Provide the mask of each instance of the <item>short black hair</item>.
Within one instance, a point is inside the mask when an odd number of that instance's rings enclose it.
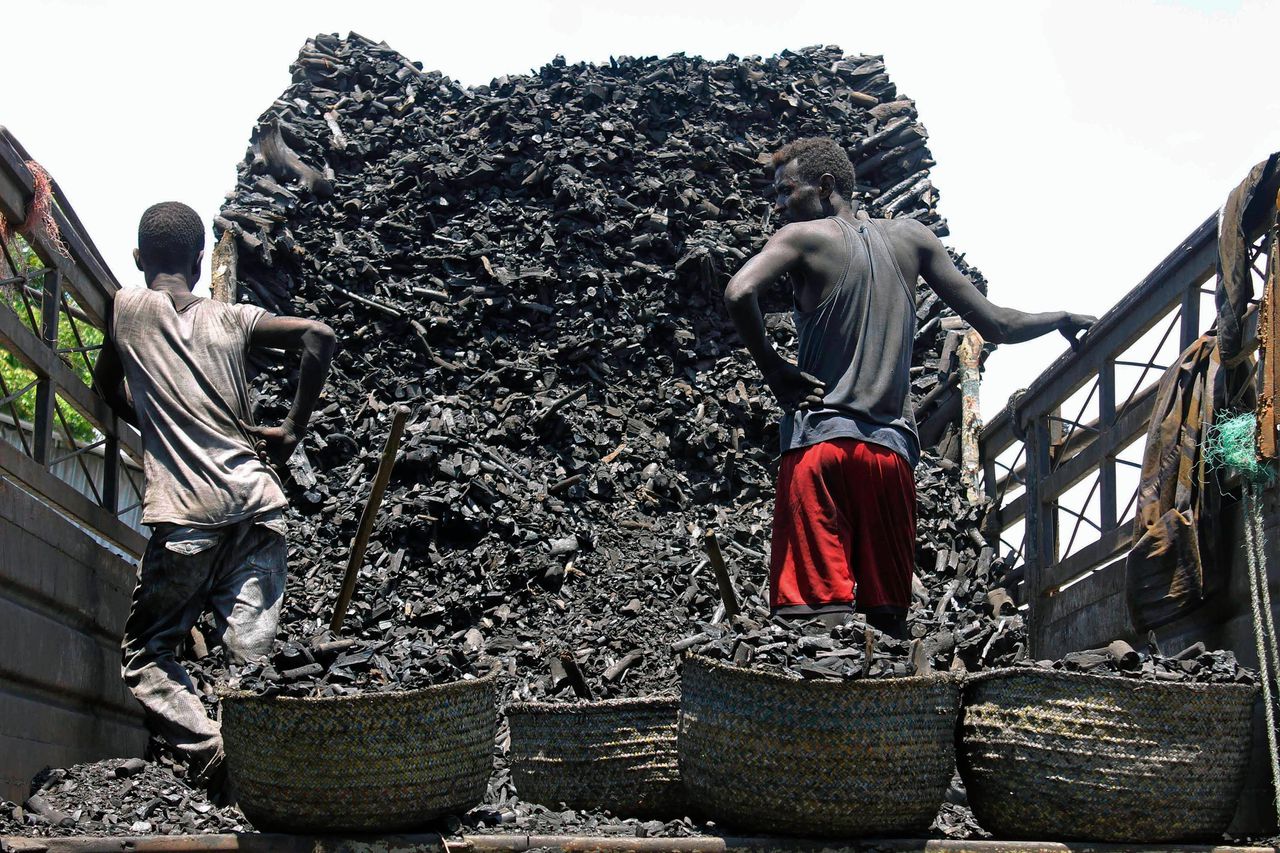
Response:
[[[205,241],[204,226],[197,212],[187,205],[179,202],[162,202],[151,206],[142,214],[138,231],[138,246],[143,265],[150,270],[164,272],[186,272],[190,270],[198,253],[204,249]]]
[[[829,173],[835,178],[835,189],[847,200],[852,199],[855,191],[856,179],[854,167],[845,150],[831,137],[808,137],[791,142],[772,154],[772,161],[775,171],[791,161],[796,161],[800,177],[807,182],[816,185],[823,174]]]

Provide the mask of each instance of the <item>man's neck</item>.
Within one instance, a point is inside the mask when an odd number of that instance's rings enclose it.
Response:
[[[846,203],[842,201],[835,209],[834,215],[852,224],[858,223],[858,206],[854,204]]]
[[[179,274],[160,273],[146,283],[150,290],[163,291],[177,297],[192,296],[192,289],[187,277]]]

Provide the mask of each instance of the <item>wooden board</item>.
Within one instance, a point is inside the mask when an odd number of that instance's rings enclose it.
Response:
[[[147,737],[139,712],[130,717],[104,713],[89,707],[76,707],[50,703],[47,699],[21,695],[0,686],[0,797],[19,802],[26,797],[30,778],[45,766],[66,766],[108,758],[140,755]]]
[[[119,643],[93,636],[66,625],[49,615],[29,608],[8,598],[0,597],[0,648],[5,652],[0,657],[0,686],[9,681],[32,685],[75,700],[101,704],[127,714],[136,707],[135,701],[123,682],[120,672],[121,658]]]
[[[20,450],[5,442],[0,442],[0,488],[13,489],[13,484],[2,482],[6,478],[18,482],[46,499],[99,535],[115,543],[123,550],[140,557],[146,546],[147,538],[123,522],[113,513],[105,509],[70,485],[57,477]]]
[[[106,549],[53,511],[10,486],[0,484],[0,539],[5,545],[0,561],[0,586],[8,599],[23,601],[28,607],[45,608],[64,614],[67,623],[116,642],[122,633],[136,576],[134,565]]]
[[[1033,654],[1038,658],[1057,658],[1068,652],[1104,646],[1114,639],[1131,637],[1133,630],[1129,619],[1125,591],[1124,562],[1120,561],[1095,572],[1085,579],[1053,596],[1041,599],[1039,627],[1032,643]]]

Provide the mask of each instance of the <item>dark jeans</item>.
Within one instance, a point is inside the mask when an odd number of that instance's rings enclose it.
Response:
[[[286,551],[283,520],[278,512],[219,528],[203,529],[165,524],[155,525],[142,562],[122,643],[124,680],[146,711],[149,727],[177,749],[205,763],[221,754],[221,737],[218,724],[207,716],[188,672],[175,658],[175,649],[207,609],[212,612],[219,639],[234,660],[266,654],[275,636],[286,578]]]

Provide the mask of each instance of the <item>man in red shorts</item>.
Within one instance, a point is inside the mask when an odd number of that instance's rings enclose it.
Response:
[[[909,371],[916,326],[916,281],[921,278],[988,341],[1015,344],[1057,330],[1073,342],[1096,321],[1093,317],[1063,312],[1029,314],[991,304],[953,264],[940,241],[927,227],[913,219],[873,220],[860,215],[853,197],[856,173],[846,153],[830,138],[808,138],[791,143],[773,155],[776,212],[789,219],[728,283],[724,300],[736,328],[783,409],[780,433],[782,451],[773,525],[769,604],[776,615],[803,616],[863,612],[871,625],[892,636],[905,639],[915,548],[915,488],[913,470],[921,452],[909,397]],[[773,349],[756,297],[786,273],[792,274],[799,364],[787,362]]]

